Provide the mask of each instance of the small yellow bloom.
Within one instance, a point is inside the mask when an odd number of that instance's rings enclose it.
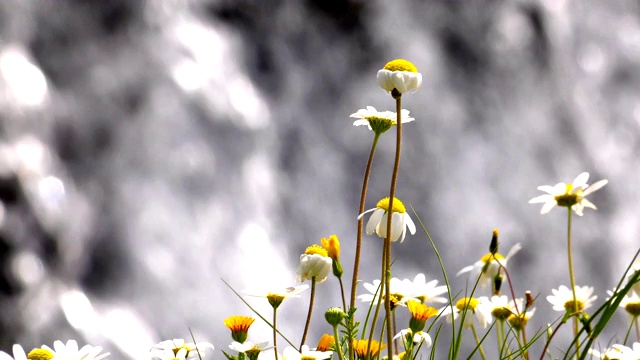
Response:
[[[358,360],[371,360],[377,358],[380,353],[387,346],[384,344],[382,344],[375,340],[372,340],[370,344],[368,340],[353,340],[352,346],[357,356]]]
[[[327,334],[323,334],[319,342],[316,349],[318,351],[332,351],[335,342],[335,338],[332,336]]]
[[[410,91],[417,91],[421,85],[422,79],[422,75],[412,63],[403,59],[396,59],[387,63],[384,68],[378,71],[377,76],[378,84],[386,91],[391,92],[395,89],[401,94]]]
[[[322,247],[327,251],[328,255],[331,259],[335,261],[339,260],[340,254],[340,243],[337,236],[334,234],[328,238],[321,238]]]
[[[244,343],[247,338],[247,334],[250,327],[255,320],[254,318],[246,316],[231,316],[224,320],[224,324],[230,329],[232,334],[232,338],[236,341],[240,343]]]
[[[522,331],[526,326],[530,318],[534,315],[535,311],[535,308],[530,311],[526,311],[526,313],[521,313],[519,316],[515,314],[511,314],[508,318],[509,323],[514,330],[518,331]]]
[[[54,358],[54,355],[51,351],[44,349],[37,348],[39,349],[34,349],[29,352],[27,356],[27,360],[49,360]]]
[[[427,306],[419,301],[413,300],[408,300],[407,305],[408,309],[411,314],[411,318],[410,320],[409,327],[414,334],[423,330],[425,326],[427,319],[437,314],[438,310],[432,307]]]

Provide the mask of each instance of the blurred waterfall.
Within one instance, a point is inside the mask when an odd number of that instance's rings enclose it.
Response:
[[[640,183],[640,4],[629,0],[615,2],[555,0],[495,2],[272,1],[37,1],[5,0],[0,9],[0,350],[19,342],[29,348],[71,338],[104,346],[115,359],[141,359],[155,342],[176,337],[189,338],[188,326],[200,341],[213,341],[217,352],[231,342],[221,320],[231,315],[251,313],[220,280],[225,279],[237,290],[294,285],[298,257],[306,247],[335,232],[341,240],[346,275],[350,278],[361,180],[372,134],[363,128],[353,128],[349,115],[368,105],[392,111],[395,103],[375,82],[375,73],[389,60],[400,57],[413,61],[425,77],[421,91],[403,97],[403,105],[417,120],[406,127],[398,197],[415,208],[439,248],[451,276],[486,253],[493,228],[500,228],[503,252],[519,241],[524,249],[509,263],[517,292],[539,295],[533,328],[555,321],[546,297],[552,289],[569,282],[566,267],[566,215],[560,209],[540,217],[540,207],[527,204],[539,185],[570,181],[582,171],[591,172],[591,182],[607,177],[611,183],[591,198],[599,209],[575,220],[574,235],[578,284],[594,286],[602,301],[638,249],[640,200],[636,184]],[[413,278],[418,271],[442,282],[439,266],[424,232],[394,246],[394,276]],[[393,135],[381,139],[369,190],[368,209],[387,193],[393,158]],[[327,329],[321,320],[324,307],[338,305],[337,284],[332,278],[320,286],[310,346]],[[283,306],[281,323],[284,334],[301,333],[308,296]],[[362,280],[378,279],[379,238],[366,237]],[[269,339],[269,327],[256,323],[251,339]],[[270,310],[265,301],[249,300],[267,316]],[[453,278],[454,291],[462,291],[466,278]],[[614,334],[601,337],[605,344]]]

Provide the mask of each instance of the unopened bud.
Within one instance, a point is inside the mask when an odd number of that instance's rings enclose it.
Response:
[[[341,308],[335,307],[333,307],[328,309],[325,313],[325,318],[330,325],[334,327],[339,325],[342,321],[344,319],[348,316],[347,315]]]
[[[499,273],[494,277],[493,282],[494,280],[494,291],[493,295],[500,295],[501,291],[501,287],[503,280],[503,276]]]
[[[499,233],[497,229],[495,229],[494,228],[489,250],[491,252],[489,253],[496,254],[498,251],[498,233]]]
[[[533,306],[534,300],[531,291],[526,291],[525,293],[525,297],[526,301],[525,304],[525,308],[528,309],[532,306]]]

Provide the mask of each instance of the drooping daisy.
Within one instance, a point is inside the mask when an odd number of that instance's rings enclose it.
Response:
[[[380,112],[371,106],[367,106],[367,108],[358,110],[356,113],[350,115],[350,117],[358,119],[352,124],[355,126],[367,125],[369,129],[374,131],[375,133],[380,134],[384,133],[397,123],[397,112],[386,111]],[[415,119],[409,116],[409,111],[405,109],[401,109],[401,123],[406,123],[414,121]]]
[[[565,312],[567,311],[576,312],[580,312],[590,307],[597,298],[597,296],[592,296],[594,289],[593,287],[585,286],[581,287],[579,286],[575,286],[577,309],[575,307],[572,290],[562,284],[558,289],[552,289],[553,295],[547,296],[547,300],[553,305],[553,310]]]
[[[188,359],[199,359],[199,356],[203,358],[205,357],[207,348],[213,350],[214,346],[208,342],[187,343],[183,339],[172,339],[163,341],[153,346],[149,354],[154,358],[167,359],[164,357],[169,355],[168,349],[172,352],[176,358],[181,358],[178,356],[184,356]]]
[[[471,265],[464,268],[458,272],[457,276],[470,271],[473,279],[480,277],[479,284],[484,287],[491,285],[496,276],[501,269],[500,264],[506,268],[509,260],[512,257],[522,248],[519,242],[511,248],[506,257],[498,253],[493,254],[490,252],[481,257],[480,260]]]
[[[352,340],[352,346],[356,354],[357,360],[370,360],[377,359],[381,351],[386,348],[386,344],[379,343],[378,341],[374,340],[370,342],[367,340]]]
[[[413,281],[406,279],[402,279],[403,287],[406,292],[406,297],[416,299],[426,304],[431,303],[446,303],[448,300],[444,297],[440,297],[441,294],[447,293],[447,286],[437,286],[438,281],[434,280],[427,282],[424,274],[420,273],[415,276]]]
[[[486,297],[477,298],[469,297],[464,297],[457,302],[454,307],[448,306],[441,310],[441,316],[445,316],[446,320],[450,323],[455,320],[464,316],[463,328],[470,328],[474,323],[479,325],[482,328],[486,328],[492,319],[491,310],[487,305],[486,301]]]
[[[405,345],[405,349],[409,346],[406,346],[408,341],[412,341],[414,343],[411,345],[416,346],[422,344],[428,348],[432,347],[432,340],[429,334],[423,331],[414,332],[409,328],[401,330],[398,334],[396,334],[393,339],[395,340],[399,338],[402,338]]]
[[[392,92],[395,88],[400,94],[410,91],[416,92],[421,85],[422,79],[422,74],[418,72],[416,66],[410,62],[404,59],[396,59],[385,64],[384,68],[378,71],[377,76],[378,83],[382,88],[388,92]]]
[[[394,198],[392,212],[392,227],[390,240],[394,242],[400,239],[400,243],[404,241],[407,227],[412,235],[416,233],[416,227],[412,220],[408,214],[404,205],[398,198]],[[374,232],[380,237],[384,239],[387,235],[387,221],[389,209],[389,196],[381,200],[377,203],[376,208],[370,209],[359,215],[358,219],[362,218],[366,213],[373,212],[366,226],[366,233],[371,236]]]
[[[284,360],[318,360],[327,359],[331,357],[333,353],[332,351],[313,351],[306,345],[302,345],[301,352],[294,348],[290,346],[284,349],[283,356]]]
[[[109,353],[100,354],[102,347],[98,346],[86,345],[79,349],[76,340],[68,340],[66,344],[59,340],[54,342],[53,350],[44,344],[42,349],[47,350],[54,353],[54,359],[59,360],[99,360],[107,357],[111,354]]]
[[[547,213],[556,206],[569,207],[578,215],[582,217],[584,208],[587,207],[596,210],[596,206],[585,198],[586,196],[598,190],[607,184],[608,180],[601,180],[591,185],[587,184],[589,173],[583,172],[575,178],[572,183],[559,183],[554,186],[544,185],[537,189],[548,194],[535,197],[529,201],[530,204],[537,203],[544,203],[541,210],[541,214]]]
[[[262,291],[254,292],[250,290],[243,290],[246,296],[257,297],[262,297],[267,299],[271,305],[275,308],[279,307],[282,302],[287,298],[300,297],[300,293],[301,293],[310,287],[306,283],[298,286],[292,287],[281,288],[267,291]]]
[[[12,349],[13,351],[13,357],[3,351],[0,351],[0,360],[27,360],[27,356],[21,345],[17,344],[14,344]],[[51,354],[52,356],[48,359],[53,359],[53,354]]]
[[[321,283],[325,281],[332,269],[332,260],[328,255],[328,251],[316,244],[315,244],[306,248],[305,253],[300,256],[300,262],[297,271],[297,281],[302,282],[315,278],[316,283]]]

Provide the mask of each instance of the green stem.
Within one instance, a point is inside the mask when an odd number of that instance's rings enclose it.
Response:
[[[572,219],[572,208],[567,206],[568,212],[567,235],[567,245],[570,279],[572,292],[573,296],[574,304],[574,311],[575,313],[579,312],[578,304],[578,300],[576,294],[576,286],[573,266],[572,253],[571,227]],[[576,313],[574,315],[574,331],[576,352],[577,358],[580,358],[580,343],[578,335],[579,329],[579,320]]]
[[[359,218],[358,221],[356,245],[353,274],[351,287],[350,308],[355,307],[355,303],[357,291],[357,287],[360,259],[361,247],[362,243],[364,218]],[[378,141],[380,137],[380,133],[375,132],[373,141],[370,152],[365,171],[362,188],[358,215],[361,214],[365,211],[365,205],[369,179],[373,160]],[[354,360],[354,354],[352,346],[349,346],[349,359]],[[372,326],[375,328],[375,321]],[[349,310],[345,307],[345,311]],[[353,323],[349,324],[353,327]]]
[[[383,247],[381,272],[382,270],[381,279],[381,283],[377,291],[377,301],[373,319],[368,340],[367,353],[368,355],[370,352],[370,346],[373,339],[374,334],[380,310],[381,305],[383,302],[382,298],[384,291],[384,281],[386,269],[386,258],[385,253],[386,247]],[[374,294],[373,302],[376,299]],[[384,323],[382,326],[384,327]]]
[[[402,108],[401,103],[401,98],[402,94],[394,88],[392,95],[396,102],[396,109],[397,119],[396,123],[397,131],[396,148],[394,166],[391,181],[389,200],[387,215],[387,232],[384,243],[386,250],[387,248],[386,257],[385,290],[385,306],[387,322],[387,333],[388,355],[388,359],[392,359],[393,355],[393,338],[391,318],[390,293],[391,258],[391,241],[393,210],[393,205],[399,170],[401,149],[402,131],[401,112]]]
[[[640,342],[640,325],[638,320],[638,316],[634,316],[635,328],[637,336],[637,341]]]
[[[499,356],[502,357],[502,354],[505,342],[503,331],[504,321],[502,320],[495,320],[500,322],[499,323],[496,327],[497,349]]]
[[[337,326],[333,326],[334,334],[334,342],[339,358],[339,360],[345,360],[344,357],[344,355],[341,349],[340,344],[341,343]],[[351,345],[350,348],[352,347]]]
[[[478,336],[474,325],[472,323],[471,328],[472,332],[475,340],[478,347],[479,352],[483,360],[486,360],[486,357],[481,344],[480,340]]]
[[[342,301],[343,305],[343,309],[346,313],[348,310],[346,306],[346,300],[345,296],[344,287],[342,279],[342,277],[338,277],[339,282],[340,286]]]
[[[277,314],[277,307],[273,307],[273,339],[275,360],[278,360],[277,341],[277,326],[276,322]]]
[[[302,347],[305,343],[307,334],[310,326],[310,324],[312,313],[314,302],[315,292],[316,282],[316,278],[315,276],[311,278],[311,292],[309,306],[308,314],[300,346],[299,350],[300,352],[302,351]],[[336,341],[338,341],[337,338]]]

